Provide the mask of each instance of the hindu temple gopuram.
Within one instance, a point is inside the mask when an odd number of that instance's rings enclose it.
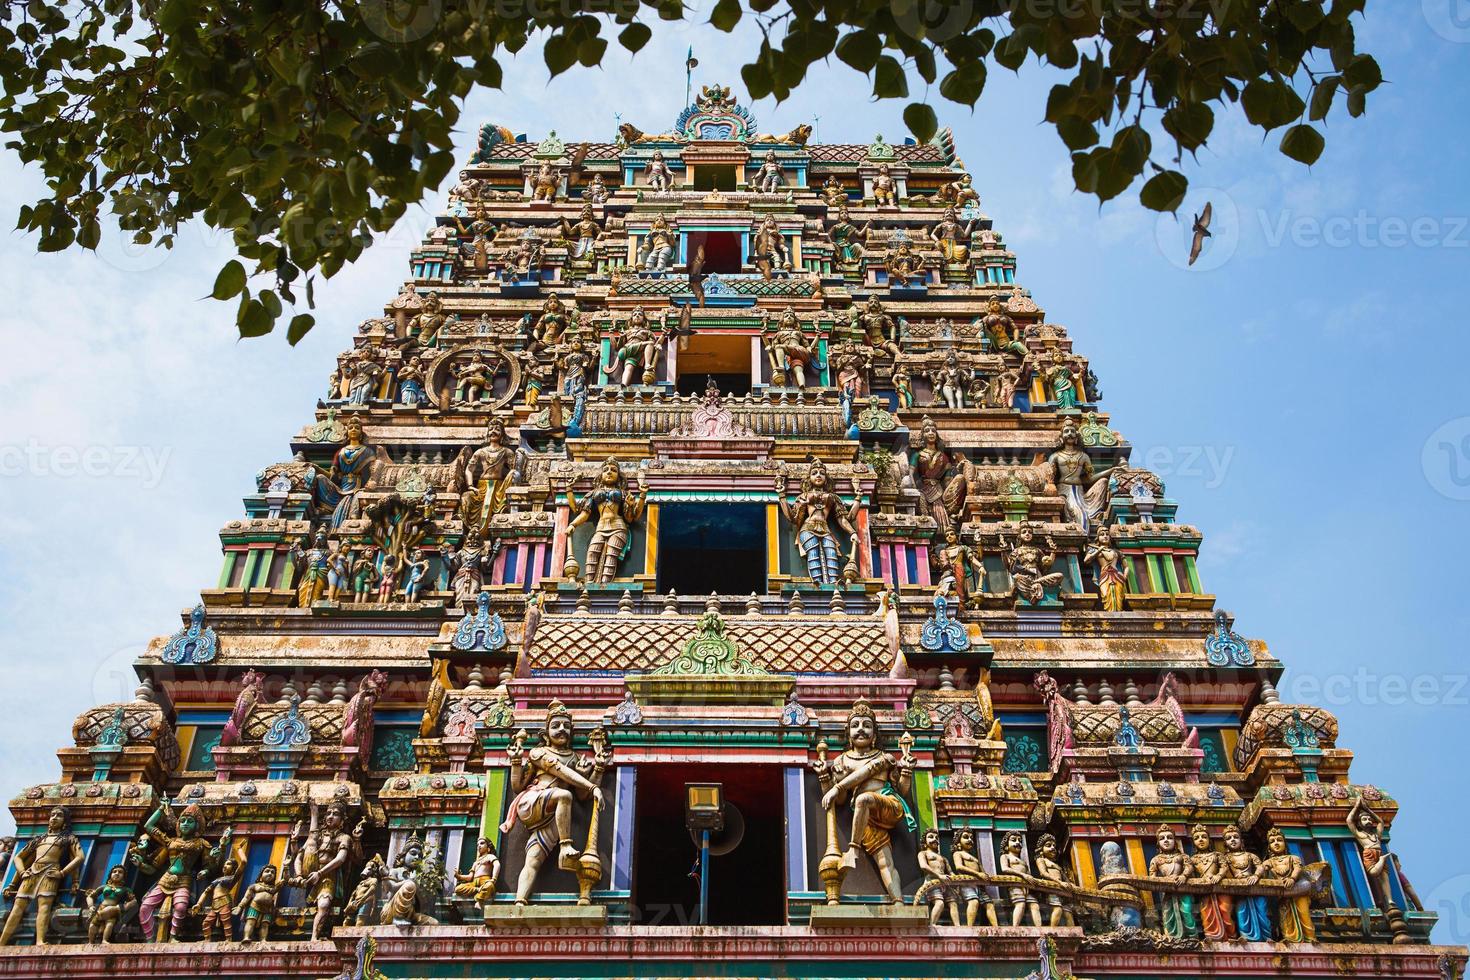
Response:
[[[401,286],[387,287],[325,379],[319,403],[223,525],[221,572],[138,659],[136,695],[77,717],[53,783],[20,788],[0,910],[0,977],[1121,977],[1460,976],[1466,950],[1432,945],[1432,924],[1389,841],[1398,808],[1384,773],[1356,773],[1332,713],[1278,696],[1282,664],[1220,606],[1196,567],[1203,536],[1157,475],[1131,464],[1127,431],[1104,412],[1094,366],[1028,290],[947,129],[931,143],[815,144],[809,127],[768,135],[726,87],[708,86],[665,132],[622,125],[614,143],[527,138],[487,125]]]

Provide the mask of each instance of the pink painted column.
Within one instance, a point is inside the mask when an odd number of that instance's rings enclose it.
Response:
[[[931,585],[930,574],[929,551],[927,544],[915,545],[918,584],[926,587]]]
[[[551,576],[558,577],[565,564],[567,541],[567,526],[570,520],[570,511],[568,505],[562,504],[557,507],[553,543]]]

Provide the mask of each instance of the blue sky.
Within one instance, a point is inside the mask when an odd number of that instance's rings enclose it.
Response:
[[[1064,147],[1040,118],[1051,76],[995,70],[978,111],[936,102],[997,228],[1019,256],[1018,278],[1093,361],[1113,421],[1181,504],[1179,518],[1204,530],[1201,577],[1245,635],[1264,638],[1289,668],[1282,693],[1323,704],[1338,714],[1356,781],[1376,783],[1402,802],[1394,843],[1420,893],[1441,916],[1438,941],[1470,940],[1470,851],[1460,811],[1467,801],[1460,755],[1470,713],[1462,559],[1470,542],[1470,408],[1464,404],[1470,345],[1462,325],[1470,268],[1466,90],[1470,83],[1470,5],[1463,0],[1374,0],[1358,34],[1388,78],[1362,120],[1333,117],[1325,155],[1311,171],[1289,161],[1234,114],[1222,119],[1210,146],[1191,167],[1191,207],[1212,199],[1219,236],[1194,270],[1184,269],[1185,229],[1124,199],[1102,206],[1072,190]],[[193,227],[173,253],[140,252],[106,241],[99,255],[39,255],[21,234],[0,238],[0,392],[0,660],[8,668],[0,699],[0,795],[55,777],[55,753],[81,709],[132,691],[128,664],[152,635],[169,632],[219,571],[218,527],[236,515],[258,469],[288,457],[287,440],[306,420],[352,330],[397,291],[412,247],[442,195],[317,292],[319,326],[294,350],[280,336],[237,342],[230,307],[202,298],[229,252],[224,237]],[[655,40],[635,60],[615,49],[605,67],[548,81],[537,52],[529,49],[507,68],[507,91],[472,96],[459,143],[467,155],[477,123],[493,120],[518,132],[611,139],[617,114],[648,132],[668,127],[684,101],[683,53],[691,43],[701,63],[694,80],[738,85],[740,54],[755,49],[749,33],[655,23]],[[763,130],[780,132],[819,116],[817,140],[853,142],[902,136],[901,103],[870,103],[865,80],[834,60],[785,104],[753,103]],[[0,159],[0,215],[30,200],[39,182],[8,155]]]

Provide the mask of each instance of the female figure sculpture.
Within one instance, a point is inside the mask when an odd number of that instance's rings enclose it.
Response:
[[[928,415],[919,426],[919,450],[914,455],[913,469],[920,496],[941,533],[947,532],[964,502],[964,473],[944,482],[956,462],[939,438],[939,429]]]
[[[777,501],[781,514],[795,527],[798,546],[807,563],[809,575],[816,585],[835,586],[841,581],[840,545],[830,526],[835,524],[855,539],[856,533],[854,524],[861,502],[861,492],[857,477],[853,478],[854,500],[850,507],[844,507],[840,496],[831,490],[825,465],[818,459],[811,464],[794,503],[788,502],[786,494],[786,478],[783,473],[775,478]]]
[[[1249,941],[1268,941],[1273,937],[1267,898],[1261,895],[1243,895],[1235,897],[1235,921],[1240,938]],[[1244,884],[1254,884],[1261,877],[1262,863],[1258,856],[1245,850],[1241,832],[1235,826],[1227,826],[1221,836],[1226,848],[1224,859],[1229,877]]]
[[[1015,540],[1008,542],[1005,559],[1012,582],[1012,590],[1019,600],[1031,605],[1037,605],[1045,600],[1047,589],[1059,586],[1063,579],[1062,573],[1049,571],[1056,559],[1056,547],[1048,536],[1045,551],[1035,543],[1035,530],[1028,524],[1022,524]]]
[[[1202,931],[1205,938],[1213,940],[1235,939],[1234,902],[1232,896],[1222,893],[1212,893],[1199,896],[1199,907]],[[1213,849],[1208,828],[1201,824],[1196,824],[1191,829],[1191,839],[1194,846],[1192,877],[1205,885],[1214,885],[1229,875],[1229,868],[1223,855]]]
[[[953,206],[947,206],[944,210],[942,218],[930,229],[930,236],[938,245],[946,263],[966,263],[969,257],[969,242],[974,226],[974,221],[964,224],[959,221]]]
[[[612,456],[605,461],[598,475],[596,488],[578,503],[569,487],[568,492],[569,507],[576,513],[566,529],[569,575],[575,576],[576,566],[570,543],[572,531],[596,517],[597,522],[586,552],[585,571],[589,582],[604,584],[615,580],[620,562],[626,556],[631,525],[641,518],[645,507],[646,479],[641,469],[638,475],[638,488],[629,492],[617,459]]]
[[[1047,460],[1053,481],[1063,498],[1069,520],[1079,525],[1084,533],[1088,533],[1091,522],[1101,516],[1105,508],[1109,476],[1116,467],[1094,470],[1090,456],[1082,446],[1079,432],[1072,420],[1068,419],[1063,425],[1059,447]]]
[[[428,904],[432,907],[433,897],[432,885],[442,880],[442,871],[435,856],[427,852],[424,843],[417,834],[412,834],[405,842],[402,850],[387,873],[386,879],[393,889],[381,912],[380,925],[437,925],[437,919],[421,910],[421,904]]]
[[[585,203],[582,208],[579,219],[574,225],[562,218],[561,231],[563,237],[572,244],[570,254],[573,259],[583,259],[591,256],[595,243],[602,231],[595,219],[592,203]]]
[[[964,409],[966,405],[966,396],[968,387],[973,375],[971,371],[960,365],[957,351],[951,350],[947,353],[943,367],[935,375],[934,382],[939,401],[944,407],[952,409]]]
[[[319,476],[311,483],[316,504],[334,508],[328,526],[334,530],[345,521],[358,516],[357,493],[367,485],[376,459],[376,452],[366,445],[362,421],[355,414],[345,422],[346,444],[335,453],[329,472],[324,476]]]
[[[203,813],[196,805],[187,806],[178,817],[176,830],[171,835],[157,826],[167,813],[169,802],[165,796],[143,826],[143,836],[159,849],[146,858],[139,843],[129,847],[128,859],[146,874],[162,874],[159,879],[146,894],[139,909],[139,921],[146,941],[178,942],[190,910],[191,880],[197,870],[218,868],[229,847],[233,832],[227,826],[218,845],[212,846],[202,836]],[[155,918],[166,900],[171,901],[171,921],[162,923],[155,933]]]
[[[846,203],[839,205],[837,220],[829,231],[829,239],[834,247],[838,264],[852,266],[859,262],[866,253],[868,238],[871,231],[871,220],[860,229],[851,221]]]
[[[867,700],[860,698],[853,706],[846,720],[847,747],[831,764],[818,759],[812,766],[823,791],[821,802],[824,811],[849,802],[853,814],[848,846],[841,863],[848,870],[856,866],[858,852],[866,853],[878,872],[889,903],[902,902],[899,877],[893,861],[891,831],[902,822],[911,830],[917,825],[902,797],[909,792],[916,760],[907,750],[897,759],[884,752],[878,744],[875,714]]]
[[[1148,869],[1149,876],[1181,885],[1194,874],[1194,863],[1185,855],[1173,830],[1167,825],[1160,825],[1156,833],[1157,852],[1150,862]],[[1161,925],[1166,935],[1178,938],[1187,938],[1197,935],[1198,927],[1195,915],[1195,895],[1160,889],[1153,894],[1159,911]]]
[[[1316,941],[1315,928],[1312,920],[1310,894],[1285,895],[1278,902],[1278,919],[1282,940],[1291,943],[1310,943]],[[1305,866],[1301,858],[1289,851],[1285,837],[1279,828],[1273,826],[1267,833],[1268,856],[1262,861],[1262,874],[1286,882],[1289,890],[1302,876]]]
[[[977,535],[977,547],[972,547],[960,541],[958,529],[952,524],[944,530],[944,545],[933,553],[940,572],[935,594],[941,595],[954,594],[957,602],[957,614],[965,613],[967,600],[973,595],[984,592],[986,571],[979,552]],[[975,578],[975,585],[972,591],[970,575],[973,571]]]
[[[1120,611],[1124,609],[1124,598],[1126,591],[1126,576],[1122,568],[1121,552],[1113,545],[1110,530],[1099,527],[1095,542],[1084,553],[1084,563],[1096,564],[1096,579],[1102,606],[1105,611]]]

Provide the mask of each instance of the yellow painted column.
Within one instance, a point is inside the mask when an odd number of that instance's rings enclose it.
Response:
[[[1087,842],[1079,840],[1074,842],[1071,848],[1076,879],[1083,887],[1092,888],[1096,883],[1096,874],[1091,849]]]
[[[656,575],[659,527],[659,505],[651,503],[646,507],[645,520],[645,556],[644,575]]]
[[[1148,875],[1148,863],[1143,847],[1142,841],[1136,838],[1126,840],[1126,847],[1131,872],[1136,875],[1144,876]],[[1142,895],[1146,907],[1153,908],[1153,903],[1152,893],[1143,890]]]
[[[780,515],[778,506],[770,503],[767,507],[767,543],[768,575],[777,576],[781,574],[780,563]]]

